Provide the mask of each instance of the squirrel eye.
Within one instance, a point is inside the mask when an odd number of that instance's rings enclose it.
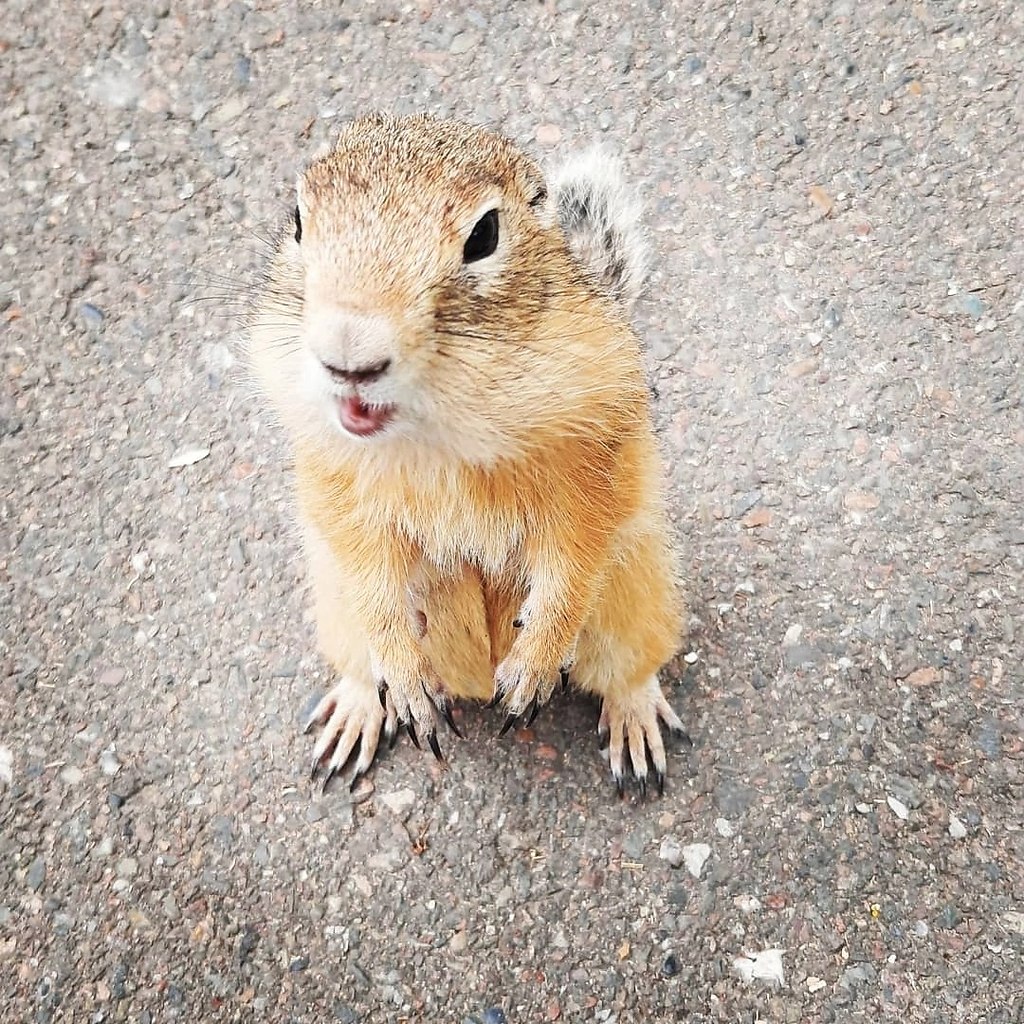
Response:
[[[480,218],[473,228],[464,245],[463,252],[463,263],[468,264],[485,258],[493,254],[497,247],[499,236],[499,219],[497,209],[491,209]]]
[[[302,225],[300,213],[298,206],[296,206],[294,212],[294,236],[296,243],[300,243],[302,235]]]
[[[541,186],[533,197],[529,202],[529,206],[532,208],[536,208],[542,205],[546,202],[548,194],[547,189],[543,186]]]

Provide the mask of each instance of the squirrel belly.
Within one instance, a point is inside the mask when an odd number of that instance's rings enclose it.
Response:
[[[627,771],[644,791],[651,773],[660,789],[667,764],[660,726],[682,729],[656,678],[679,645],[683,615],[638,341],[627,320],[642,283],[645,261],[635,204],[612,161],[572,161],[548,186],[538,166],[505,138],[474,126],[422,117],[398,118],[379,115],[347,125],[334,149],[300,176],[294,220],[282,234],[249,325],[253,364],[295,444],[297,490],[321,649],[339,679],[313,716],[323,728],[314,751],[314,769],[326,765],[328,779],[355,757],[354,778],[368,770],[381,737],[393,740],[401,724],[438,754],[437,716],[452,724],[452,699],[495,700],[506,712],[506,727],[534,716],[562,680],[602,701],[599,731],[607,733],[611,771],[621,791]]]

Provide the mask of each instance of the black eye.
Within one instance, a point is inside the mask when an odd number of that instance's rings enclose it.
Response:
[[[547,189],[542,186],[529,202],[529,206],[532,208],[536,208],[542,205],[546,201],[548,194]]]
[[[492,209],[483,215],[473,228],[464,245],[463,254],[463,262],[469,264],[490,256],[496,249],[499,237],[499,219],[497,209]]]
[[[296,206],[294,212],[294,238],[297,243],[301,243],[302,231],[302,226],[300,212],[298,206]]]

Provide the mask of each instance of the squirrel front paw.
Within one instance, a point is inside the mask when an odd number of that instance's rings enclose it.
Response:
[[[568,682],[570,669],[574,661],[574,652],[552,662],[550,658],[539,657],[528,649],[520,639],[513,646],[507,657],[499,664],[495,672],[495,690],[490,706],[504,705],[506,718],[499,735],[504,735],[521,720],[526,728],[532,724],[540,709],[550,698],[556,684],[560,681],[564,689]]]
[[[428,660],[423,657],[412,659],[406,664],[390,663],[373,654],[370,660],[382,708],[393,707],[398,723],[404,725],[414,745],[421,750],[421,735],[437,760],[443,763],[444,759],[437,737],[436,716],[440,715],[456,735],[462,737],[452,717],[449,698],[443,685],[432,669]]]

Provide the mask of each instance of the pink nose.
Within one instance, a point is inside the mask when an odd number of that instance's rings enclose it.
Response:
[[[391,365],[390,359],[385,359],[370,365],[352,369],[344,368],[324,362],[324,367],[332,378],[338,381],[353,384],[363,384],[372,382],[383,376]]]

